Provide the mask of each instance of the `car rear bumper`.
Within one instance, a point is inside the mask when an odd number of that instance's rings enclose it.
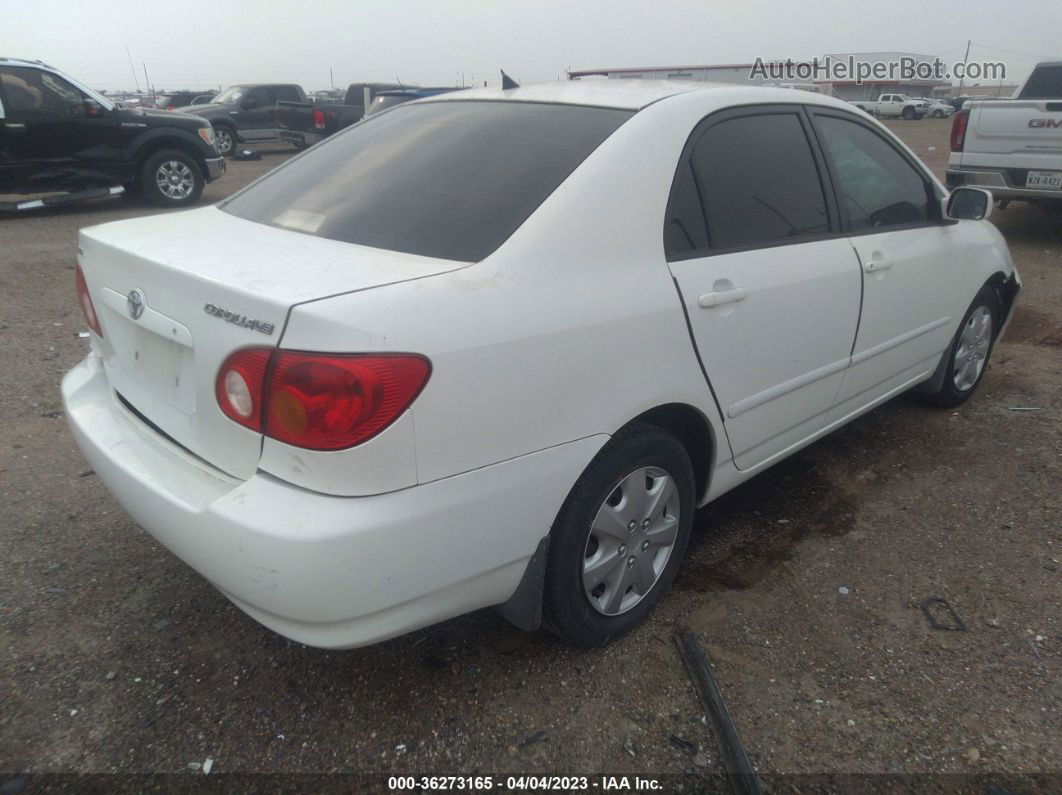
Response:
[[[945,172],[946,184],[949,189],[962,186],[981,188],[991,191],[994,198],[1007,198],[1023,200],[1048,199],[1062,200],[1062,191],[1024,188],[1024,182],[1029,169],[1015,169],[971,167],[949,167]]]
[[[221,157],[215,158],[207,158],[205,161],[207,169],[207,180],[212,181],[218,178],[224,174],[226,169],[226,163],[225,158]]]
[[[346,648],[377,642],[469,611],[505,602],[517,587],[528,562],[578,476],[608,437],[599,434],[442,480],[372,497],[343,498],[308,491],[261,472],[244,481],[229,477],[151,429],[118,401],[96,356],[92,354],[63,378],[62,390],[67,416],[77,443],[97,475],[136,522],[259,622],[288,638],[319,647]]]

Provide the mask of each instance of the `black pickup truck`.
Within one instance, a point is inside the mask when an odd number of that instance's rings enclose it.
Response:
[[[404,87],[398,84],[378,83],[354,83],[349,85],[343,103],[278,101],[277,106],[277,120],[280,138],[291,142],[296,148],[303,149],[344,128],[359,121],[365,114],[367,105],[381,92]]]
[[[241,84],[231,86],[215,96],[210,103],[183,107],[177,110],[198,116],[211,122],[215,130],[217,150],[225,157],[233,154],[239,143],[278,140],[277,108],[279,104],[302,103],[307,99],[302,87],[296,84]]]
[[[222,175],[226,164],[214,147],[214,132],[207,121],[180,113],[128,107],[116,103],[42,62],[0,58],[0,193],[25,194],[66,193],[41,199],[0,203],[2,210],[21,210],[62,203],[72,200],[121,194],[124,190],[140,193],[153,204],[170,207],[182,207],[197,200],[207,182]]]

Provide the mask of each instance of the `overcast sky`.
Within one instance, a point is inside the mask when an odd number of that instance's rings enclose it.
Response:
[[[1020,78],[1039,57],[1062,57],[1062,3],[1057,0],[1013,0],[1007,3],[941,0],[830,0],[818,3],[771,0],[523,0],[285,0],[0,0],[0,55],[43,60],[100,89],[131,89],[136,86],[126,53],[127,45],[141,86],[144,62],[153,84],[161,89],[202,88],[251,81],[293,81],[311,90],[329,87],[330,66],[337,86],[364,79],[453,86],[460,81],[497,84],[500,67],[523,82],[556,81],[569,68],[744,63],[757,58],[807,58],[829,52],[908,51],[961,60],[967,38],[975,42],[970,59],[1004,60]]]

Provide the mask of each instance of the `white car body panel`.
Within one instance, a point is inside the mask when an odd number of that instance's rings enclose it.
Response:
[[[854,110],[833,98],[782,89],[604,81],[443,95],[419,102],[471,99],[568,103],[643,108],[600,145],[493,254],[474,264],[408,255],[331,241],[238,219],[215,208],[111,224],[83,231],[81,263],[104,328],[88,359],[63,380],[67,415],[86,457],[132,517],[263,624],[303,642],[332,647],[363,645],[510,598],[575,481],[611,435],[647,410],[671,404],[692,407],[703,420],[713,448],[701,504],[933,372],[972,296],[990,276],[1015,274],[999,234],[985,222],[963,222],[894,234],[844,236],[667,264],[661,234],[676,164],[692,129],[706,114],[740,105],[794,103]],[[221,413],[214,396],[214,378],[223,359],[235,349],[254,345],[335,353],[413,352],[431,359],[432,377],[412,405],[383,432],[359,446],[328,453],[293,447],[238,425]],[[144,343],[162,357],[192,350],[191,385],[168,391],[136,371],[138,344],[168,332],[175,339]],[[268,336],[203,312],[206,301],[277,325]],[[697,300],[724,279],[749,292],[744,302],[700,308]],[[135,322],[122,315],[121,296],[142,288],[153,311]],[[860,259],[879,250],[894,262],[885,273],[862,273]],[[116,390],[172,439],[165,439],[116,400]],[[723,414],[698,362],[690,325]],[[942,319],[931,331],[904,337]],[[870,356],[885,341],[889,352]]]

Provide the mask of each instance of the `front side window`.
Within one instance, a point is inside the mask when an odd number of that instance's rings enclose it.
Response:
[[[570,105],[488,101],[441,101],[402,106],[353,126],[273,172],[220,206],[223,210],[241,218],[335,240],[384,249],[460,261],[479,261],[504,242],[595,148],[631,116],[631,111]]]
[[[36,69],[24,67],[2,67],[0,71],[0,78],[11,109],[18,111],[39,111],[66,114],[82,109],[85,98],[79,90],[59,76]]]
[[[227,89],[216,96],[213,101],[218,104],[235,104],[241,100],[246,94],[245,87],[235,86]]]
[[[829,232],[829,223],[825,195],[807,137],[797,113],[773,113],[732,118],[712,125],[692,149],[691,162],[706,210],[709,244],[714,250],[776,243],[794,238]]]
[[[894,148],[879,135],[857,122],[830,116],[819,116],[817,122],[823,136],[823,143],[833,160],[852,230],[860,230],[931,222],[932,218],[930,199],[931,193],[923,176]]]

